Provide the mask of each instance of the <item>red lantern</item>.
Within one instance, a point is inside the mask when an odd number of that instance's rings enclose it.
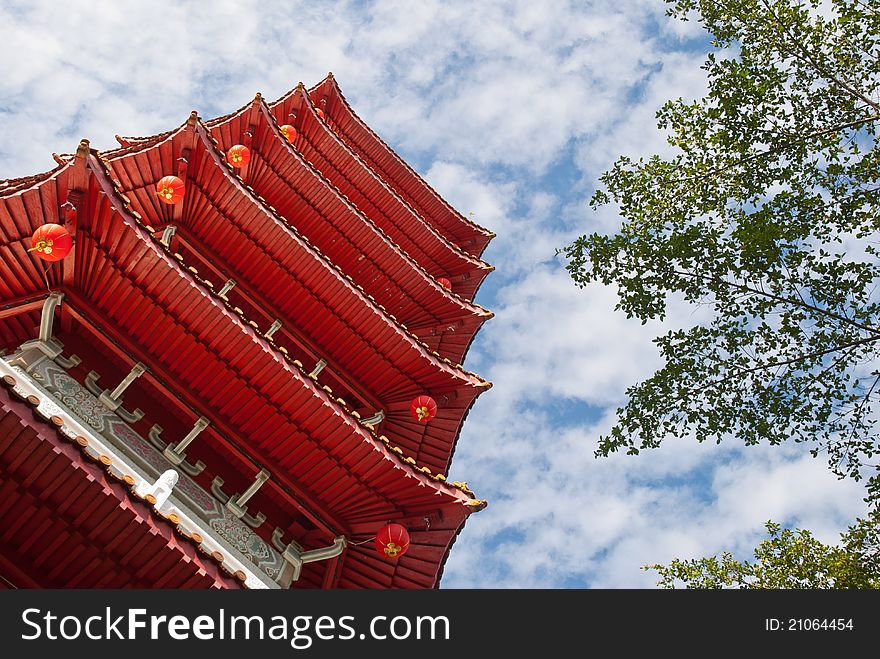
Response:
[[[250,159],[250,151],[245,145],[237,144],[229,148],[226,155],[227,160],[233,167],[242,168],[246,166]]]
[[[38,227],[32,236],[32,247],[27,251],[36,253],[40,258],[47,261],[60,261],[70,253],[73,243],[71,235],[66,228],[58,224],[50,223]]]
[[[297,137],[297,132],[295,128],[291,125],[284,125],[280,127],[280,131],[287,141],[292,143]]]
[[[318,116],[322,119],[326,118],[325,117],[324,112],[322,109],[318,108],[316,108],[316,112]]]
[[[167,204],[175,204],[181,201],[184,197],[185,187],[183,181],[176,176],[165,176],[156,184],[156,191],[161,201]]]
[[[434,418],[437,412],[437,405],[432,397],[425,395],[420,395],[411,401],[410,411],[413,418],[422,423],[426,423]]]
[[[450,280],[446,278],[442,277],[438,278],[437,277],[437,282],[442,286],[447,289],[452,290],[452,284]]]
[[[409,532],[401,524],[391,523],[380,529],[376,536],[375,543],[376,548],[380,555],[395,559],[403,555],[408,549],[410,542]]]

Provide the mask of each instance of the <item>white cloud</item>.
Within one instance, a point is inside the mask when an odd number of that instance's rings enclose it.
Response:
[[[524,417],[500,426],[480,414],[481,423],[465,439],[470,443],[483,442],[482,456],[471,450],[460,467],[484,487],[500,492],[485,512],[473,517],[451,556],[445,586],[452,587],[497,585],[535,587],[551,585],[614,587],[649,587],[657,581],[656,573],[639,571],[639,566],[684,557],[711,555],[729,549],[746,556],[762,536],[766,519],[813,529],[824,541],[835,541],[839,530],[860,511],[861,486],[852,482],[836,482],[822,462],[811,458],[799,447],[749,447],[696,445],[684,442],[674,443],[636,457],[620,456],[598,461],[591,456],[599,430],[607,428],[607,418],[596,424],[582,424],[560,429],[545,418]],[[500,455],[509,451],[510,459],[487,460],[485,455]],[[495,539],[509,536],[514,538],[496,545]]]

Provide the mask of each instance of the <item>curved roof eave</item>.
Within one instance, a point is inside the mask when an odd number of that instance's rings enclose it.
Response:
[[[99,461],[97,456],[90,455],[84,445],[71,441],[72,437],[65,436],[63,426],[55,425],[52,420],[43,418],[36,408],[42,401],[30,397],[20,402],[30,407],[32,416],[48,432],[44,433],[34,427],[38,438],[55,436],[65,441],[60,445],[55,447],[53,452],[64,455],[73,461],[73,454],[78,455],[82,461],[77,467],[86,473],[88,478],[96,481],[111,491],[118,489],[124,493],[119,503],[137,512],[142,519],[150,519],[159,533],[168,540],[168,547],[178,551],[182,550],[181,541],[192,548],[192,555],[186,552],[182,552],[190,560],[194,561],[211,577],[229,587],[246,586],[238,581],[235,575],[227,571],[221,560],[205,550],[193,536],[184,532],[179,525],[158,511],[155,507],[136,491],[134,486],[125,481],[122,473],[116,474],[112,467]],[[0,384],[13,395],[18,397],[15,381],[4,378]],[[111,477],[118,484],[116,489],[110,482]],[[9,407],[16,416],[21,417],[20,413]],[[69,445],[72,449],[66,450]]]
[[[429,192],[432,197],[444,208],[448,218],[452,218],[452,222],[442,222],[440,218],[434,218],[440,224],[450,233],[454,235],[461,233],[472,234],[475,241],[479,238],[478,242],[479,248],[475,250],[477,256],[483,252],[490,241],[496,234],[459,213],[374,131],[359,116],[348,102],[333,74],[329,73],[327,77],[309,90],[310,93],[315,92],[328,85],[338,97],[352,119],[356,123],[399,164],[412,180]],[[462,228],[454,231],[450,228],[450,224],[455,224]]]
[[[400,195],[381,172],[377,172],[373,166],[369,163],[345,140],[341,139],[330,131],[337,143],[350,155],[354,158],[394,196],[400,204],[417,217],[427,232],[439,242],[473,264],[477,268],[487,274],[495,269],[479,257],[462,248],[425,218],[423,214]],[[320,121],[314,101],[303,83],[299,83],[294,89],[288,92],[275,101],[269,104],[270,110],[299,96],[304,105],[310,109],[310,113],[316,121]],[[352,116],[357,117],[351,109]],[[321,122],[326,126],[326,122]]]

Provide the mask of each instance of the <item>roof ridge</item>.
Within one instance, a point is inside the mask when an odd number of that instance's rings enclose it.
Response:
[[[186,124],[184,123],[174,129],[146,137],[136,138],[136,141],[128,145],[121,145],[114,149],[101,152],[102,157],[114,158],[144,149],[154,145],[170,137]]]
[[[396,198],[422,222],[430,232],[434,234],[454,251],[468,259],[477,262],[481,267],[485,266],[489,272],[494,271],[494,267],[479,256],[468,252],[444,235],[435,227],[415,208],[404,198],[368,163],[343,139],[337,138],[347,151],[378,179],[379,179],[392,195]],[[300,88],[295,88],[272,103],[277,104],[295,93]],[[314,103],[307,91],[302,89],[303,94],[313,109],[314,115]],[[326,79],[311,89],[317,89]]]
[[[122,142],[136,142],[143,141],[155,136],[124,136],[119,134],[115,134],[114,137],[122,146],[127,146],[122,144]]]
[[[253,104],[255,100],[262,99],[262,93],[257,92],[254,99],[252,99],[241,107],[231,112],[221,116],[204,121],[209,126],[217,125],[249,109]]]
[[[20,191],[28,189],[50,178],[65,168],[70,163],[64,162],[60,162],[52,169],[36,174],[20,177],[0,180],[0,197],[10,196]]]
[[[334,87],[342,101],[357,121],[384,146],[388,149],[391,154],[408,170],[414,175],[455,215],[459,217],[463,222],[491,239],[497,235],[489,229],[466,217],[459,212],[426,181],[391,147],[365,122],[357,114],[344,96],[338,83],[334,76],[329,76],[324,80],[329,80]]]

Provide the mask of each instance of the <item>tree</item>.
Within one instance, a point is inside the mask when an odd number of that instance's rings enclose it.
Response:
[[[880,589],[880,515],[875,508],[867,519],[860,519],[841,535],[841,543],[837,546],[824,545],[808,531],[785,529],[769,521],[766,526],[770,538],[761,542],[754,552],[755,562],[737,561],[728,551],[721,556],[691,560],[675,560],[667,566],[651,565],[643,568],[657,570],[661,578],[657,585],[666,588],[674,588],[681,583],[688,588],[725,588],[764,589],[837,588]]]
[[[643,322],[664,318],[671,299],[710,309],[710,320],[679,328],[655,339],[666,364],[648,379],[631,387],[611,432],[600,440],[598,455],[624,450],[632,454],[658,446],[666,437],[695,437],[698,442],[733,437],[746,443],[810,442],[814,456],[824,451],[838,476],[868,477],[869,499],[880,499],[876,431],[880,393],[880,268],[877,245],[880,156],[876,131],[880,113],[880,11],[875,0],[811,0],[670,0],[669,13],[685,20],[696,16],[713,36],[714,51],[705,62],[710,92],[698,102],[670,101],[658,112],[659,127],[667,132],[673,155],[634,160],[622,156],[602,177],[592,205],[616,204],[623,222],[616,233],[585,235],[566,248],[567,267],[578,286],[596,282],[618,287],[618,308]]]

